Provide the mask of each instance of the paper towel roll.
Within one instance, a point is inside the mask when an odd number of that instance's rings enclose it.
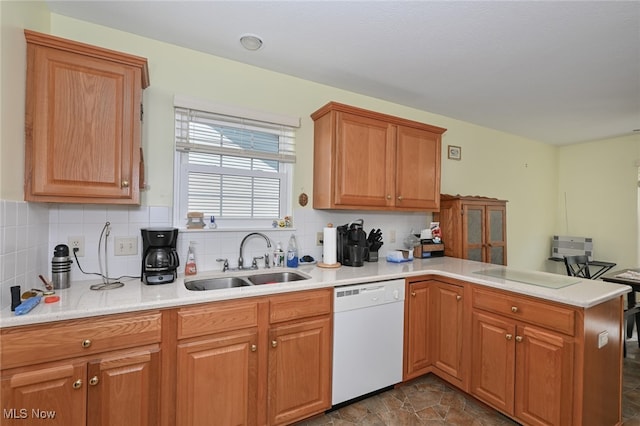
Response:
[[[323,263],[329,265],[335,265],[337,262],[337,237],[336,228],[330,227],[324,227],[323,230]]]

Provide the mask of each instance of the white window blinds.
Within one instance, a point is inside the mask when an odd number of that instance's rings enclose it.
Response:
[[[289,208],[289,197],[292,173],[292,165],[295,161],[295,131],[291,126],[177,106],[175,110],[175,123],[176,157],[180,170],[178,189],[179,216],[185,218],[188,211],[200,211],[217,219],[273,219],[283,217]]]

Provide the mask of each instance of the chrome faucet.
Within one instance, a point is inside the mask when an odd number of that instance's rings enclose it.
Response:
[[[271,242],[269,238],[265,235],[261,233],[257,232],[253,232],[246,235],[243,239],[240,245],[238,263],[238,269],[244,269],[244,265],[243,252],[245,242],[252,236],[259,236],[265,239],[267,244],[267,248],[271,248]],[[270,268],[269,261],[269,252],[267,251],[264,256],[265,262],[265,268]],[[254,265],[252,265],[252,268],[257,269],[257,264],[254,259]]]

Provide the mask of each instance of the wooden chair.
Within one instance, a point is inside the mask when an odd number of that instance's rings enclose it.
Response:
[[[591,274],[589,270],[589,264],[588,257],[584,255],[578,255],[574,256],[565,256],[564,261],[567,271],[567,275],[589,279],[591,279]]]

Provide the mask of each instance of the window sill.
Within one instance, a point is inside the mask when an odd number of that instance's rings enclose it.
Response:
[[[273,228],[275,227],[224,227],[210,228],[206,227],[201,229],[189,229],[182,227],[178,227],[180,233],[204,233],[227,232],[273,232],[292,231],[296,231],[296,227]]]

